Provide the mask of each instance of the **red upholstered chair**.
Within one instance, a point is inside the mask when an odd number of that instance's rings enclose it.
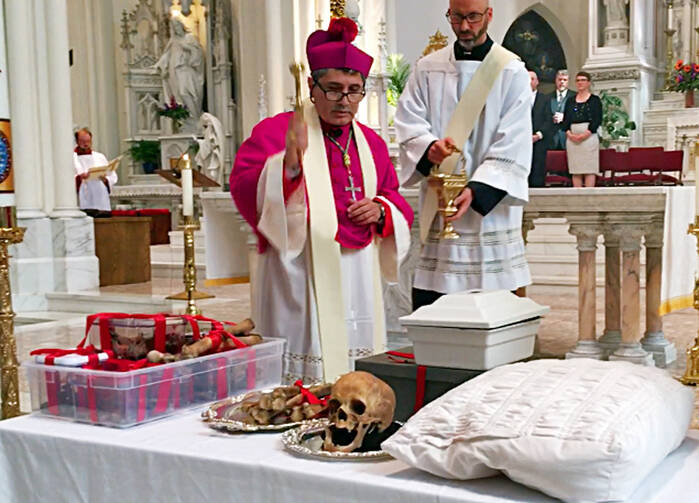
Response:
[[[650,185],[655,184],[655,179],[653,173],[661,163],[663,147],[630,147],[628,154],[629,161],[627,174],[619,176],[615,176],[615,184],[620,185]]]
[[[567,187],[572,185],[572,184],[568,170],[567,159],[567,154],[565,150],[550,150],[547,152],[546,163],[545,187],[560,186]]]
[[[599,175],[597,176],[596,183],[597,186],[609,186],[613,185],[614,164],[616,160],[616,155],[617,153],[615,149],[601,149],[599,152]]]
[[[671,151],[663,151],[660,161],[653,173],[656,185],[682,185],[683,151],[681,150],[675,150]],[[667,173],[676,173],[676,176],[671,175]]]

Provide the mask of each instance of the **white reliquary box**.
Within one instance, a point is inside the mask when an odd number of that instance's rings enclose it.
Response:
[[[420,308],[411,314],[400,318],[400,322],[407,330],[407,337],[413,341],[415,360],[418,365],[484,370],[530,357],[533,353],[535,340],[541,317],[550,310],[547,306],[542,306],[530,299],[519,297],[507,290],[485,292],[466,292],[444,295],[432,304]]]

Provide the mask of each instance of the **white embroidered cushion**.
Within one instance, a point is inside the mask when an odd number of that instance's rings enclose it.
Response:
[[[602,501],[626,499],[659,462],[682,443],[690,422],[693,406],[693,391],[672,379],[664,370],[622,362],[605,362],[588,359],[557,360],[547,359],[499,367],[470,380],[424,407],[381,447],[390,454],[412,466],[446,478],[467,479],[486,477],[501,472],[513,480],[566,501]]]

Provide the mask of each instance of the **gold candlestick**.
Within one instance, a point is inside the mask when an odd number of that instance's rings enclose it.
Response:
[[[690,385],[699,385],[699,331],[697,337],[695,338],[694,345],[686,351],[687,357],[687,364],[685,374],[679,379],[683,384]],[[697,217],[694,224],[689,225],[688,233],[697,237],[697,251],[699,256],[699,217]],[[694,299],[694,308],[699,311],[699,276],[695,280],[695,285],[693,293]]]
[[[196,300],[211,298],[215,296],[203,292],[197,291],[196,286],[197,281],[196,276],[195,251],[194,240],[194,232],[200,228],[199,224],[195,222],[193,216],[184,216],[184,223],[183,227],[184,237],[184,258],[183,279],[185,291],[167,297],[168,299],[179,300],[186,300],[187,302],[185,313],[189,315],[196,315],[201,313],[195,303]]]
[[[25,228],[17,227],[2,227],[0,231],[0,367],[0,378],[1,390],[0,394],[2,402],[1,412],[3,419],[19,416],[20,412],[18,374],[18,361],[16,351],[16,343],[13,332],[15,315],[13,311],[9,273],[9,262],[8,245],[20,243],[23,239]]]

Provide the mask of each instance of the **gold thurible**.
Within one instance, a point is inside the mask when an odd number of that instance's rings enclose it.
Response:
[[[1,227],[0,232],[0,378],[1,390],[0,394],[2,402],[1,411],[3,420],[20,415],[18,367],[18,362],[16,350],[16,343],[13,330],[15,313],[13,312],[9,271],[9,260],[8,245],[20,243],[23,239],[26,228],[14,227]]]
[[[688,348],[686,352],[687,360],[686,370],[684,375],[679,379],[683,384],[690,385],[699,385],[699,331],[692,347]],[[688,233],[697,237],[697,251],[699,256],[699,216],[694,223],[689,225]],[[695,285],[693,293],[694,301],[693,299],[694,307],[699,312],[699,277],[695,279]]]
[[[453,216],[458,212],[458,208],[455,204],[455,200],[461,193],[467,185],[468,180],[466,174],[451,174],[441,172],[439,166],[435,165],[427,179],[428,185],[436,192],[438,200],[438,211],[442,217],[443,228],[439,235],[439,239],[450,240],[458,239],[460,236],[455,230],[451,221],[447,221],[446,219]],[[451,151],[451,155],[462,152],[457,146],[449,145]]]

